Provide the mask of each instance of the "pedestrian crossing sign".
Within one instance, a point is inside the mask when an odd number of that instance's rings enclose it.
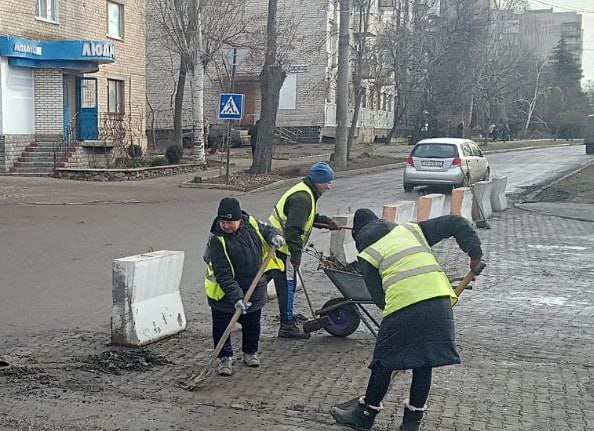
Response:
[[[219,113],[218,118],[221,119],[240,120],[243,115],[244,95],[235,93],[221,93],[219,101]]]

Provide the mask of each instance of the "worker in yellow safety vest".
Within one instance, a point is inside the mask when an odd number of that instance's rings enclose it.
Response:
[[[322,225],[331,230],[339,229],[337,223],[329,217],[317,214],[317,203],[320,196],[329,189],[334,178],[334,171],[326,162],[316,162],[310,168],[308,174],[303,180],[284,193],[275,206],[269,219],[269,223],[284,234],[286,245],[277,250],[277,255],[284,263],[289,260],[291,265],[290,272],[286,266],[282,269],[269,272],[267,277],[274,279],[280,314],[280,327],[277,335],[282,338],[289,338],[306,339],[310,337],[310,333],[304,333],[301,327],[296,324],[293,311],[294,307],[294,294],[296,286],[296,273],[299,269],[303,250],[306,245],[315,224]]]
[[[260,279],[249,301],[245,303],[243,299],[271,246],[282,247],[285,243],[282,234],[270,226],[261,223],[256,219],[241,210],[239,202],[234,198],[225,198],[220,201],[216,218],[214,219],[204,258],[207,265],[207,272],[205,280],[205,289],[212,316],[212,334],[214,345],[218,344],[237,309],[243,310],[239,322],[242,328],[242,344],[243,360],[248,367],[257,367],[261,364],[258,355],[260,332],[261,311],[267,300],[267,289],[265,276]],[[233,348],[229,337],[219,354],[218,375],[228,376],[232,374],[232,366]],[[283,269],[283,262],[274,257],[267,269]]]
[[[470,267],[477,275],[484,265],[480,240],[469,222],[460,216],[448,215],[416,223],[398,225],[379,219],[370,209],[360,209],[355,212],[352,234],[359,252],[358,261],[367,287],[374,301],[383,311],[383,319],[380,327],[372,361],[369,366],[371,373],[366,392],[357,403],[338,405],[330,411],[337,422],[358,430],[369,430],[382,406],[381,402],[387,392],[393,371],[413,369],[409,397],[405,404],[401,431],[418,431],[431,385],[432,368],[459,363],[460,359],[456,349],[452,304],[456,302],[457,298],[448,278],[441,268],[430,247],[445,238],[454,237],[459,247],[470,256]]]

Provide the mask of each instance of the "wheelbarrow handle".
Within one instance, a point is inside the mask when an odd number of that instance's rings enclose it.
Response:
[[[314,223],[314,227],[319,228],[328,229],[331,227],[327,224],[319,223]],[[351,230],[354,229],[350,226],[338,226],[338,229],[343,230]]]

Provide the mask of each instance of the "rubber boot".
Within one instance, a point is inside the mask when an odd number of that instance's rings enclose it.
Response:
[[[364,398],[362,397],[358,403],[348,404],[344,403],[331,409],[331,415],[333,416],[337,423],[351,428],[356,430],[365,431],[369,430],[372,428],[376,415],[381,409],[381,407],[369,406],[364,403]]]
[[[280,328],[278,333],[278,337],[281,338],[310,339],[310,334],[305,332],[296,324],[294,320],[285,322],[281,322]]]
[[[425,406],[421,408],[414,407],[407,403],[405,403],[403,421],[400,427],[400,431],[418,431],[419,429],[422,418],[427,407]]]

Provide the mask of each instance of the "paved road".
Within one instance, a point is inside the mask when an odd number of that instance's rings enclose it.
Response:
[[[180,189],[173,183],[92,184],[0,178],[4,197],[0,206],[0,265],[2,296],[0,304],[0,355],[13,365],[0,373],[0,430],[224,430],[337,430],[327,412],[332,405],[361,393],[368,376],[367,365],[374,341],[362,325],[349,339],[338,339],[319,332],[307,342],[276,340],[275,304],[265,308],[261,349],[263,364],[257,371],[239,366],[233,379],[214,379],[204,392],[189,393],[176,389],[172,381],[190,371],[191,364],[203,364],[210,349],[208,309],[197,287],[203,270],[198,264],[210,219],[222,192]],[[594,239],[592,224],[513,209],[491,218],[492,230],[479,231],[490,266],[456,308],[458,342],[464,363],[459,366],[441,368],[435,374],[425,430],[594,430],[594,299],[591,292],[594,269]],[[186,250],[183,294],[190,327],[184,334],[149,347],[172,364],[114,375],[97,371],[98,360],[88,355],[108,352],[112,259],[144,251],[149,248]],[[377,210],[385,203],[416,196],[402,192],[400,170],[390,170],[380,173],[341,179],[320,203],[324,213],[349,212],[363,205]],[[537,181],[544,175],[553,175],[584,162],[583,147],[567,147],[553,151],[560,163],[550,163],[550,150],[493,155],[490,159],[499,170],[524,156],[521,175],[511,178],[511,188],[530,185],[529,174]],[[398,426],[409,375],[397,377],[374,430],[393,430]],[[337,293],[310,261],[305,273],[315,303],[319,305]],[[246,195],[240,198],[257,216],[265,216],[282,190]],[[447,268],[464,268],[466,260],[450,240],[435,249]],[[317,232],[312,241],[324,250],[330,235]],[[46,205],[65,201],[82,205]],[[301,294],[297,304],[305,306]]]

